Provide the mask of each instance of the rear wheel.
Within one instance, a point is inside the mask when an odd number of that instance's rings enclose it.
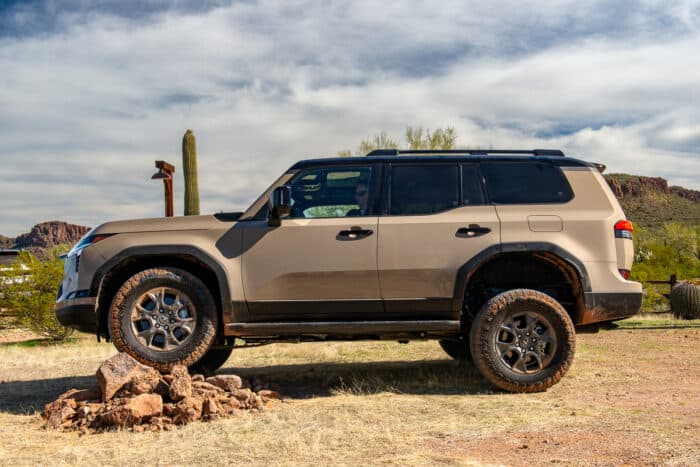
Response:
[[[212,375],[217,370],[227,361],[233,351],[233,347],[229,347],[225,348],[211,348],[202,358],[189,368],[191,373],[199,373],[208,376]]]
[[[109,312],[110,335],[117,349],[130,355],[142,363],[152,366],[161,371],[169,371],[175,364],[189,366],[197,362],[207,353],[215,338],[217,327],[217,312],[214,300],[209,290],[200,279],[186,271],[174,268],[152,268],[140,272],[131,277],[119,290],[113,300]]]
[[[457,338],[453,339],[442,339],[438,341],[442,349],[451,357],[456,360],[463,361],[468,361],[471,357],[468,340],[465,338]]]
[[[512,392],[539,392],[545,390],[558,382],[568,370],[573,360],[575,349],[575,333],[573,325],[567,313],[556,300],[540,292],[527,289],[516,289],[499,294],[484,305],[474,319],[470,334],[470,345],[473,361],[484,377],[497,387]]]

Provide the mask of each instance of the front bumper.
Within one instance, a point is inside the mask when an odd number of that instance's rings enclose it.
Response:
[[[613,321],[623,319],[637,314],[641,309],[643,293],[598,293],[584,292],[585,309],[578,324],[588,324],[600,322]]]
[[[83,297],[79,298],[67,299],[55,303],[55,311],[57,319],[62,325],[76,329],[82,332],[95,333],[97,329],[96,297]]]

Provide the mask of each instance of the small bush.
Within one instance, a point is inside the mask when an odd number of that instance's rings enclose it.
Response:
[[[59,258],[60,249],[53,249],[49,255],[49,259],[42,261],[33,254],[26,251],[21,252],[10,273],[5,276],[0,284],[0,307],[4,308],[14,318],[17,325],[29,328],[33,331],[49,337],[54,340],[63,340],[72,334],[73,330],[60,324],[55,317],[54,306],[58,289],[62,278],[64,262]]]

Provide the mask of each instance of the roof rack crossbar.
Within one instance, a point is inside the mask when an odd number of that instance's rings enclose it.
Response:
[[[452,150],[409,150],[387,149],[378,149],[370,152],[365,156],[397,156],[401,154],[450,154],[489,155],[495,155],[500,154],[504,155],[517,154],[523,154],[539,156],[548,156],[565,157],[564,153],[560,150],[546,149],[520,150],[507,150],[503,149],[495,150],[473,149]]]

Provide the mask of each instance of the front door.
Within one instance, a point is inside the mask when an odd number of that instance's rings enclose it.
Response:
[[[290,182],[292,194],[292,213],[277,227],[269,227],[266,221],[249,221],[243,227],[243,244],[242,271],[244,290],[251,321],[334,321],[348,319],[380,319],[383,309],[377,272],[377,236],[378,218],[376,212],[375,201],[380,180],[377,168],[370,165],[333,166],[301,170]]]

